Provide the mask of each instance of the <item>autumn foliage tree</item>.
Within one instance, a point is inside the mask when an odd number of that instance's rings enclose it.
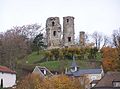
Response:
[[[116,48],[106,47],[102,48],[101,50],[103,54],[103,59],[102,63],[103,61],[103,66],[106,71],[113,71],[117,70],[117,54],[118,56]]]
[[[18,82],[16,89],[83,89],[83,86],[81,85],[79,80],[75,78],[70,78],[64,75],[55,76],[48,78],[40,78],[40,76],[38,75],[29,75],[27,76],[22,80]]]
[[[44,84],[42,83],[44,83],[42,78],[38,75],[32,74],[31,76],[29,73],[29,75],[24,78],[25,79],[20,80],[17,84],[16,89],[46,89],[44,88],[43,87]]]
[[[51,83],[52,88],[50,88],[50,89],[83,89],[83,86],[80,84],[80,82],[78,78],[77,79],[76,78],[69,78],[68,76],[65,76],[65,75],[55,76],[50,79],[50,83]],[[49,89],[49,88],[48,89]]]

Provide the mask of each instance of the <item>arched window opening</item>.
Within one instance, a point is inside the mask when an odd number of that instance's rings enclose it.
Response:
[[[56,25],[55,24],[55,22],[52,22],[52,26]]]
[[[53,31],[53,36],[56,36],[56,31]]]
[[[68,42],[71,42],[71,37],[68,37]]]

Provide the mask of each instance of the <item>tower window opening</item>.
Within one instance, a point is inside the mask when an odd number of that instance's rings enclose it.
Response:
[[[71,37],[68,37],[68,42],[71,42]]]
[[[69,19],[67,19],[67,22],[69,22]]]
[[[56,36],[56,31],[53,31],[53,36]]]
[[[55,24],[55,22],[52,22],[52,26],[56,25]]]

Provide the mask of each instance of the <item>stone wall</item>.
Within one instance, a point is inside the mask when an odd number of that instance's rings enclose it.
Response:
[[[46,22],[46,37],[47,35],[46,39],[48,48],[59,48],[61,45],[61,27],[59,17],[51,17],[47,19]]]
[[[74,17],[70,16],[66,16],[68,17],[63,17],[63,46],[68,47],[72,46],[73,44],[74,46],[74,32],[75,34],[74,29]]]
[[[80,39],[79,43],[80,47],[84,47],[85,45],[85,33],[86,32],[82,31],[81,30],[80,34],[79,38],[80,36],[79,41]]]
[[[48,48],[49,49],[57,48],[66,47],[74,47],[75,45],[75,38],[74,23],[74,17],[70,16],[65,16],[67,17],[63,17],[63,32],[62,34],[61,26],[60,22],[59,17],[49,17],[46,21],[46,40]],[[79,40],[79,46],[81,47],[85,46],[85,32],[81,31],[80,33]],[[62,38],[60,37],[63,36]]]

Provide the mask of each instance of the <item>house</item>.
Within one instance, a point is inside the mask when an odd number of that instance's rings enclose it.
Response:
[[[0,66],[0,87],[5,88],[11,87],[16,84],[16,72],[4,66]]]
[[[120,89],[120,72],[107,72],[103,78],[92,88],[90,89]]]
[[[38,74],[42,77],[44,78],[44,77],[48,76],[48,77],[53,75],[46,67],[38,66],[36,66],[33,71],[32,73],[37,74]]]
[[[73,56],[73,61],[70,67],[70,69],[68,72],[67,70],[65,74],[68,76],[75,77],[75,78],[79,78],[80,79],[82,84],[86,82],[86,77],[88,81],[89,81],[87,85],[86,84],[86,89],[90,89],[91,86],[90,85],[91,82],[95,80],[99,80],[103,77],[104,73],[102,68],[92,69],[79,69],[79,67],[76,62],[74,57]],[[96,84],[92,84],[92,88],[94,85]]]
[[[100,80],[94,80],[90,83],[91,87],[91,88],[95,86]]]

